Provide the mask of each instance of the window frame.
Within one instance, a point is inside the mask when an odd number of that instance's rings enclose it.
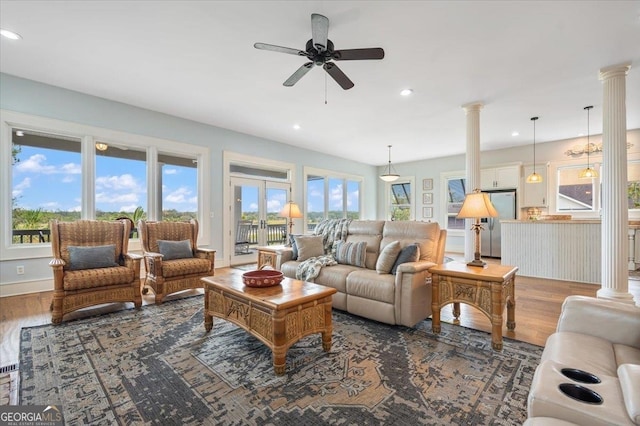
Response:
[[[150,221],[162,216],[153,206],[159,205],[157,201],[161,195],[155,177],[159,171],[158,158],[158,151],[184,157],[185,152],[192,153],[198,164],[197,176],[198,218],[200,225],[199,244],[206,245],[210,244],[210,222],[206,220],[204,209],[209,209],[210,203],[210,150],[206,147],[92,126],[0,109],[0,164],[9,166],[2,168],[1,174],[3,187],[0,198],[0,208],[3,213],[0,222],[0,261],[30,258],[51,258],[51,248],[50,243],[16,245],[12,243],[12,210],[11,196],[13,183],[12,178],[11,153],[12,143],[12,129],[16,128],[46,133],[76,137],[81,140],[81,166],[82,170],[81,199],[81,219],[94,219],[96,214],[95,203],[95,141],[134,147],[147,152],[147,216]],[[139,240],[135,239],[129,242],[129,249],[133,251],[141,249]]]
[[[443,229],[447,229],[447,236],[465,236],[465,229],[448,228],[448,219],[449,215],[448,210],[448,181],[452,179],[460,179],[466,182],[466,172],[463,170],[444,172],[440,173],[440,182],[441,206],[438,210],[438,221]]]
[[[408,183],[411,189],[410,200],[410,216],[408,220],[415,221],[417,216],[416,191],[415,176],[402,176],[392,182],[384,182],[384,187],[385,199],[384,210],[385,220],[391,220],[391,210],[392,206],[391,202],[392,198],[392,185],[399,184]]]

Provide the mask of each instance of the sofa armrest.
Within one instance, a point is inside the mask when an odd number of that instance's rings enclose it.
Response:
[[[609,300],[583,296],[569,296],[564,301],[557,327],[558,332],[566,331],[584,334],[602,338],[614,343],[640,348],[640,307],[633,305]]]
[[[281,265],[286,262],[292,260],[293,256],[293,250],[289,247],[285,248],[277,249],[275,250],[276,256],[276,263],[277,264],[273,265],[275,270],[281,270]]]
[[[424,261],[409,262],[398,265],[397,272],[400,273],[413,273],[425,271],[434,266],[436,266],[436,263],[430,261],[426,261],[422,260]]]

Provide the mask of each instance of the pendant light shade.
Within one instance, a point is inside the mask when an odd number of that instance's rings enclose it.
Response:
[[[537,173],[535,168],[536,166],[536,160],[535,137],[535,122],[540,117],[532,117],[531,119],[533,122],[533,173],[529,175],[526,179],[527,184],[528,183],[541,183],[543,180],[541,175]]]
[[[379,178],[386,182],[391,182],[396,181],[399,177],[400,176],[396,173],[391,164],[391,160],[390,153],[392,145],[388,145],[389,155],[388,164],[386,168],[385,169],[385,173],[381,174]]]
[[[584,179],[591,179],[599,177],[598,172],[590,167],[590,154],[592,147],[589,141],[589,118],[590,110],[594,106],[588,106],[583,108],[587,111],[587,149],[586,147],[588,161],[587,168],[581,170],[579,174],[579,178]]]

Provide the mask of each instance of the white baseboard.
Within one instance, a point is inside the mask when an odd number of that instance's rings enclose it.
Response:
[[[51,278],[46,280],[39,280],[11,283],[0,285],[0,297],[6,297],[40,292],[53,291],[54,287],[53,281]]]

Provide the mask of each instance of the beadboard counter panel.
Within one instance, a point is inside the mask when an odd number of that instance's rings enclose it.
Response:
[[[519,275],[596,284],[601,283],[601,224],[599,220],[574,220],[516,221],[501,221],[502,257],[502,264],[519,266]]]

